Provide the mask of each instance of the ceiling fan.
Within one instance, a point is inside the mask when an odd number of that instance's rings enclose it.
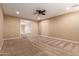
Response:
[[[46,10],[35,10],[37,11],[33,14],[41,15],[45,15]]]

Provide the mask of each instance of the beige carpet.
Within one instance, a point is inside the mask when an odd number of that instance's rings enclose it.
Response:
[[[7,40],[9,39],[5,40],[4,39],[3,45],[0,51],[0,56],[66,56],[79,55],[79,52],[78,54],[79,50],[79,44],[75,45],[75,46],[71,43],[60,40],[52,39],[44,37],[38,36],[34,36],[30,37],[32,36],[28,37],[30,36],[18,39],[11,39]],[[76,52],[72,53],[72,48],[74,52],[75,51]],[[76,48],[74,47],[77,46]]]
[[[23,55],[21,56],[26,55],[30,55],[28,56],[32,55],[35,55],[41,51],[33,45],[32,44],[31,42],[26,39],[26,40],[17,39],[13,39],[11,40],[4,40],[4,43],[2,47],[0,55],[16,55],[16,56],[19,55]],[[2,53],[3,54],[1,54],[1,53]]]

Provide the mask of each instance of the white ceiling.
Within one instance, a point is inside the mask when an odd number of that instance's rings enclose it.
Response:
[[[63,14],[63,13],[67,13],[75,10],[79,10],[78,8],[73,10],[74,9],[70,9],[71,11],[65,9],[68,7],[70,7],[76,4],[77,3],[3,3],[2,5],[4,14],[7,15],[19,17],[27,19],[37,20],[36,14],[35,16],[34,14],[34,10],[39,9],[45,9],[46,11],[46,15],[44,16],[40,16],[41,19],[44,19],[52,17]],[[18,16],[16,13],[16,11],[19,11],[20,13]]]

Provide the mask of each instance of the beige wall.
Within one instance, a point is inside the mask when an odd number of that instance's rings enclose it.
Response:
[[[40,21],[39,27],[40,33],[43,35],[47,35],[47,37],[50,33],[49,31],[50,29],[49,30],[50,26],[49,28],[50,24],[49,26],[50,22],[49,21],[51,20],[46,20],[41,22]]]
[[[36,34],[35,35],[39,33],[38,30],[38,22],[36,21],[32,21],[32,34]]]
[[[1,7],[0,8],[0,40],[3,39],[3,15]]]
[[[79,41],[79,11],[71,13],[68,14],[65,14],[60,16],[54,17],[50,19],[46,20],[40,22],[39,24],[41,27],[41,34],[45,35],[49,34],[48,35],[59,38],[63,38],[66,39]],[[49,31],[48,29],[49,26]],[[49,20],[49,21],[48,22],[48,20]],[[49,33],[48,34],[48,32],[49,32]]]
[[[10,16],[5,16],[4,19],[4,37],[8,37],[15,36],[13,37],[17,36],[20,36],[20,20],[22,19]],[[32,22],[32,34],[38,34],[38,22],[34,21],[30,21]]]
[[[4,19],[4,37],[17,36],[21,35],[20,34],[20,19],[15,17],[7,16],[5,16]]]

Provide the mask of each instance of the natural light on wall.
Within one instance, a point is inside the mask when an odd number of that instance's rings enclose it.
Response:
[[[27,20],[21,19],[20,24],[20,33],[23,34],[31,34],[32,32],[31,23],[32,22]]]

